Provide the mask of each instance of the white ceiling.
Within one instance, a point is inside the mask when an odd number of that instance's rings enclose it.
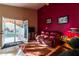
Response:
[[[2,4],[12,6],[20,7],[33,9],[37,10],[38,9],[44,6],[45,5],[47,4],[45,3],[0,3]]]

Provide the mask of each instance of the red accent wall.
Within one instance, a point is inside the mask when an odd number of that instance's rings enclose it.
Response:
[[[69,30],[69,28],[74,27],[79,28],[79,3],[68,3],[70,4],[66,3],[52,3],[47,6],[48,5],[46,5],[38,10],[38,31],[44,30],[48,30],[50,31],[57,30],[58,31],[65,32]],[[58,24],[58,22],[57,22],[59,17],[63,16],[67,16],[65,15],[69,16],[69,22],[66,24]],[[52,20],[52,23],[50,24],[46,24],[46,21],[45,23],[46,19],[46,18],[50,18],[51,16]]]

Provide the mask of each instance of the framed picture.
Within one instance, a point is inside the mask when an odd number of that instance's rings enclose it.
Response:
[[[60,24],[64,24],[68,23],[68,16],[64,16],[59,18],[58,19],[58,23]]]
[[[51,24],[52,22],[52,18],[46,18],[46,22],[47,24]]]

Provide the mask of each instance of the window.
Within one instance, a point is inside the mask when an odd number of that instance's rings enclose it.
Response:
[[[27,20],[25,21],[13,19],[2,17],[2,29],[3,33],[2,38],[2,44],[4,47],[4,44],[12,44],[14,42],[27,42],[28,40],[28,21]]]

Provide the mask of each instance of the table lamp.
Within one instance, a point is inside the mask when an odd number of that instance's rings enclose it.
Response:
[[[70,28],[69,31],[68,31],[64,33],[64,37],[66,41],[70,41],[71,39],[75,37],[79,37],[79,28]]]

